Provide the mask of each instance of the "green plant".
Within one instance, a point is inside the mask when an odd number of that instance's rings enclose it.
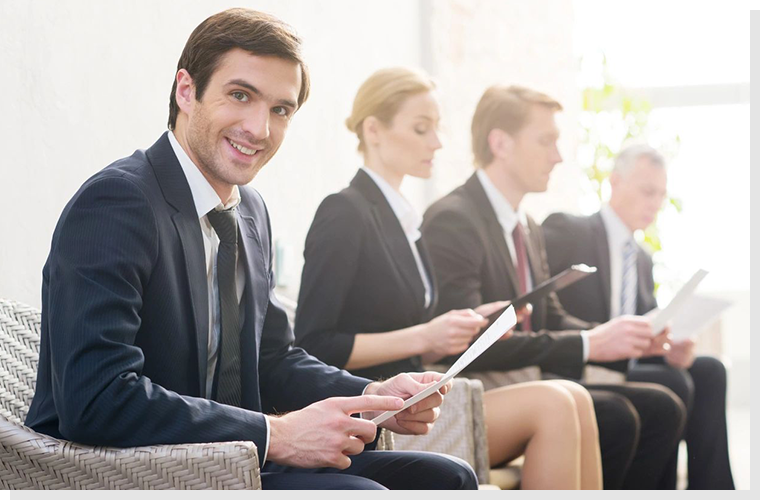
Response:
[[[658,137],[657,144],[652,144],[652,137],[663,135],[651,122],[650,117],[652,106],[648,99],[639,93],[627,89],[617,84],[610,75],[606,58],[602,56],[600,67],[599,84],[582,89],[582,111],[580,117],[580,139],[578,159],[588,178],[590,189],[601,203],[605,197],[606,181],[613,167],[615,157],[624,146],[632,142],[646,142],[656,146],[668,158],[672,159],[677,153],[680,143],[680,136]],[[658,224],[656,222],[644,231],[643,243],[654,255],[662,248]],[[671,205],[679,214],[682,209],[682,201],[670,195],[663,209]]]

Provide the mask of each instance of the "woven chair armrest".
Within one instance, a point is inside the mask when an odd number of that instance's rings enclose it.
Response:
[[[30,429],[0,418],[0,488],[5,489],[261,489],[259,466],[256,446],[250,441],[147,446],[127,448],[93,447],[56,439],[37,433]]]

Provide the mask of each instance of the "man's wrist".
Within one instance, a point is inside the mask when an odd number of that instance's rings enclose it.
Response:
[[[279,463],[283,457],[283,453],[288,451],[289,446],[284,441],[283,437],[287,434],[282,427],[283,422],[281,418],[273,415],[266,415],[269,433],[269,437],[266,450],[267,460],[277,463]]]

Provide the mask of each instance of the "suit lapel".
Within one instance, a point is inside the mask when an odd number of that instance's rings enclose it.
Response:
[[[421,237],[416,243],[422,261],[428,278],[430,282],[431,292],[430,303],[427,312],[429,317],[432,312],[436,310],[438,298],[437,287],[437,281],[432,268],[432,262],[425,244]]]
[[[424,310],[424,286],[408,240],[399,221],[379,187],[375,183],[366,172],[360,170],[354,178],[351,184],[372,204],[372,214],[383,235],[382,242],[386,247],[392,263],[396,268],[409,292],[413,297],[420,310]]]
[[[535,240],[537,237],[537,231],[540,230],[533,220],[529,218],[527,225],[528,233],[526,234],[525,243],[526,251],[529,261],[529,266],[531,273],[534,287],[549,278],[543,274],[543,260],[540,253],[538,244]]]
[[[591,220],[593,229],[593,241],[591,242],[597,254],[597,272],[599,281],[602,289],[603,303],[603,307],[605,312],[604,317],[609,318],[610,314],[611,288],[611,271],[609,243],[601,213],[597,212],[591,216]]]
[[[194,320],[199,373],[199,395],[206,397],[207,356],[209,320],[208,289],[203,238],[197,213],[190,188],[180,165],[165,133],[146,153],[153,167],[160,187],[167,202],[178,211],[171,217],[177,231],[183,251]]]
[[[503,275],[507,276],[512,286],[512,290],[519,295],[519,282],[509,249],[506,242],[503,228],[499,222],[495,212],[476,174],[473,174],[465,184],[465,189],[476,206],[477,211],[483,219],[487,229],[488,235],[488,239],[494,250],[499,257],[498,262],[502,265]]]

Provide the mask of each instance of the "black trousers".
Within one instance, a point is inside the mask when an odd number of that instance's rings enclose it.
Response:
[[[671,389],[683,402],[687,410],[687,421],[685,431],[682,436],[686,441],[688,453],[688,489],[735,489],[729,460],[726,413],[726,392],[727,380],[725,366],[716,358],[704,356],[696,358],[690,370],[677,369],[666,364],[660,359],[644,360],[636,364],[629,372],[627,380],[658,383]],[[675,488],[677,479],[677,447],[670,459],[660,485],[661,488]]]
[[[678,444],[686,418],[686,407],[671,390],[655,384],[639,383],[619,384],[585,384],[593,399],[598,423],[603,472],[604,489],[658,489],[671,457]]]
[[[267,463],[263,467],[261,476],[263,489],[294,489],[298,490],[343,489],[397,489],[406,490],[419,489],[426,490],[449,489],[454,490],[477,489],[478,483],[475,473],[467,463],[455,457],[436,453],[403,451],[366,451],[351,457],[352,464],[348,469],[340,470],[332,468],[310,469],[300,469]]]

